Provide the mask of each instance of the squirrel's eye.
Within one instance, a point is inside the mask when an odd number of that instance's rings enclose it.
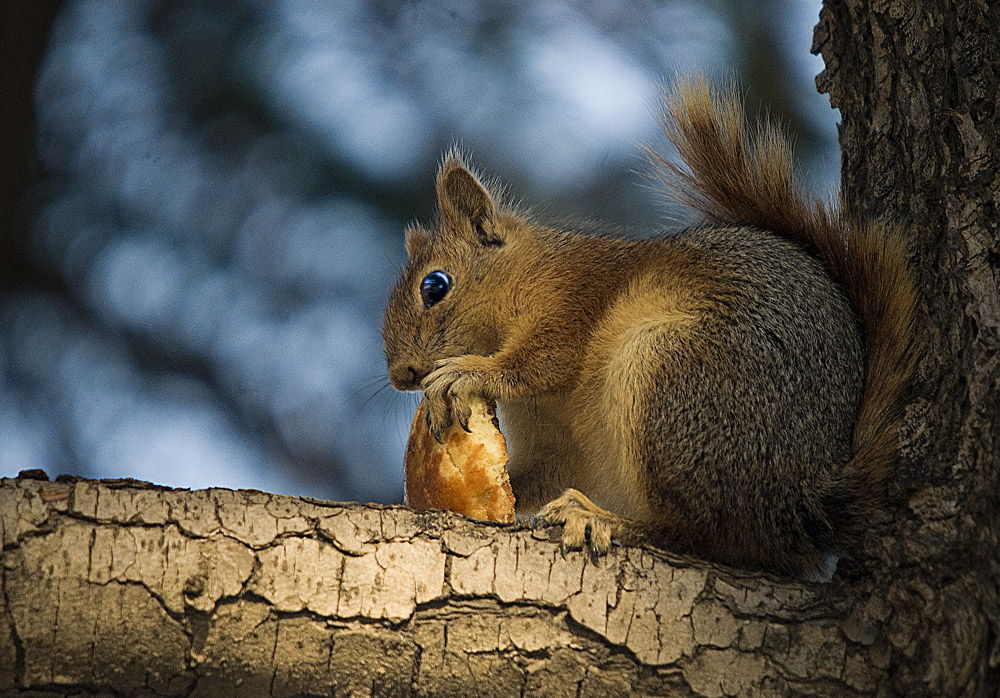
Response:
[[[429,273],[421,282],[420,289],[421,295],[425,308],[429,308],[442,300],[451,288],[452,280],[450,276],[443,271],[437,270]]]

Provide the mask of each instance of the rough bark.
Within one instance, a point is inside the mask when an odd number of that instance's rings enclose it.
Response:
[[[0,534],[3,544],[0,608],[0,668],[2,695],[85,695],[244,696],[589,696],[866,695],[882,680],[891,649],[885,636],[876,632],[868,609],[853,603],[842,585],[782,583],[755,575],[727,571],[637,548],[617,549],[598,567],[523,528],[478,524],[454,515],[415,512],[406,508],[326,503],[255,492],[169,490],[135,482],[47,481],[20,478],[0,483]]]
[[[814,44],[828,64],[817,83],[842,113],[843,190],[851,208],[867,216],[887,216],[904,224],[923,301],[921,323],[924,330],[925,351],[906,429],[900,493],[904,505],[892,512],[892,532],[871,550],[881,561],[874,576],[855,592],[877,610],[878,636],[888,638],[891,651],[886,659],[891,679],[884,693],[905,696],[997,696],[998,637],[1000,498],[1000,186],[1000,5],[982,0],[826,1]]]

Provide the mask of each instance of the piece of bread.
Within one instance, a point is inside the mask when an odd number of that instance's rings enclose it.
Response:
[[[473,400],[468,434],[456,421],[442,433],[443,443],[439,443],[427,427],[424,402],[420,403],[412,423],[404,461],[405,475],[405,503],[416,508],[447,509],[473,518],[508,523],[515,521],[515,501],[506,467],[508,459],[506,442],[499,429],[494,407],[481,400]]]

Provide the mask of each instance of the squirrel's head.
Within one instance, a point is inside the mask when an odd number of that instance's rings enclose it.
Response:
[[[502,340],[501,307],[511,305],[510,275],[504,275],[511,262],[509,251],[518,230],[525,225],[523,219],[500,208],[498,187],[483,182],[464,162],[460,154],[454,149],[445,156],[437,174],[438,222],[430,229],[413,224],[406,229],[405,242],[408,260],[389,301],[382,329],[390,383],[398,390],[414,390],[440,359],[467,354],[487,355],[496,352]]]

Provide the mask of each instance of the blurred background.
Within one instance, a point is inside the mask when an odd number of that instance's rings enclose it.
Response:
[[[817,195],[832,192],[839,175],[835,114],[812,83],[823,62],[808,52],[821,0],[629,0],[503,0],[487,3],[446,0],[7,0],[0,3],[0,205],[0,477],[33,468],[92,477],[132,477],[170,486],[250,488],[329,499],[400,502],[403,446],[417,398],[388,388],[379,333],[383,306],[404,257],[401,230],[408,221],[433,217],[433,175],[441,151],[459,141],[481,169],[506,180],[517,197],[550,217],[597,218],[647,235],[676,217],[646,180],[639,145],[661,143],[650,110],[663,79],[696,71],[738,82],[751,110],[778,118],[796,141],[800,169]]]

